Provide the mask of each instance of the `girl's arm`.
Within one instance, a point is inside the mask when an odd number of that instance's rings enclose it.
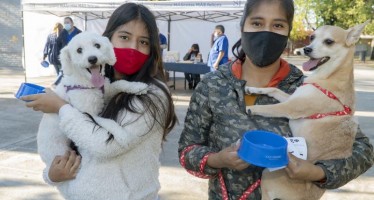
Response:
[[[140,114],[127,112],[123,111],[118,118],[120,122],[96,116],[93,117],[97,124],[87,115],[82,113],[68,104],[49,89],[45,94],[30,95],[21,98],[32,102],[25,103],[27,107],[31,107],[35,110],[47,113],[55,113],[59,112],[60,118],[60,127],[64,134],[73,141],[80,148],[90,152],[93,156],[102,157],[114,157],[132,149],[136,145],[143,141],[143,137],[149,137],[149,134],[160,134],[160,138],[162,138],[163,129],[160,124],[158,124],[149,112],[142,113],[146,109],[138,102],[133,102]],[[153,100],[161,107],[167,103],[166,96],[159,91],[155,94],[160,97]],[[157,120],[161,121],[166,116],[157,116]],[[108,141],[110,132],[114,137],[113,140]],[[151,131],[150,128],[153,123],[155,123]]]
[[[64,134],[73,141],[78,147],[80,149],[87,151],[92,155],[100,158],[115,157],[131,150],[153,134],[159,135],[161,146],[163,131],[162,124],[165,119],[165,115],[166,111],[161,109],[167,107],[167,97],[161,90],[155,86],[150,86],[149,94],[147,94],[161,111],[154,117],[146,105],[141,104],[139,100],[135,98],[132,103],[138,113],[133,113],[126,110],[120,111],[117,117],[117,121],[97,116],[89,116],[70,106],[65,106],[59,111],[60,121],[60,127]],[[110,133],[113,137],[113,139],[109,140]]]
[[[191,48],[185,55],[183,58],[184,61],[186,61],[190,59],[191,55]]]
[[[43,55],[43,60],[45,60],[45,59],[49,53],[50,39],[50,35],[48,35],[46,43],[44,48]]]
[[[327,160],[317,161],[316,165],[321,167],[324,171],[326,175],[325,181],[315,182],[316,185],[322,188],[331,189],[335,189],[340,187],[344,185],[350,181],[356,178],[368,170],[373,165],[374,161],[373,147],[370,143],[369,138],[363,134],[359,127],[355,139],[353,146],[352,154],[349,158],[341,159]]]
[[[115,157],[125,152],[130,150],[144,140],[144,137],[149,137],[149,134],[160,134],[160,139],[162,136],[162,129],[159,124],[155,123],[154,127],[150,131],[150,126],[155,120],[149,112],[142,114],[132,113],[124,111],[118,118],[120,122],[92,115],[93,119],[86,114],[81,113],[81,112],[69,105],[66,106],[62,107],[59,113],[60,119],[60,127],[64,134],[73,141],[78,147],[78,148],[89,152],[93,156],[105,158],[110,157]],[[110,133],[114,136],[113,140],[108,140]],[[139,106],[138,109],[144,109]]]
[[[208,178],[217,175],[218,169],[210,167],[207,163],[208,161],[208,156],[216,152],[208,146],[209,132],[212,120],[212,114],[209,107],[209,89],[207,84],[203,81],[200,82],[200,86],[196,88],[192,96],[185,120],[184,128],[180,137],[179,142],[179,146],[178,150],[180,163],[188,172],[198,177],[203,178]]]

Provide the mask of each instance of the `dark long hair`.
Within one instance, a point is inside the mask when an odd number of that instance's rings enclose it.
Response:
[[[163,129],[163,141],[167,135],[178,121],[175,113],[174,106],[171,96],[165,82],[165,76],[161,57],[160,53],[159,40],[156,22],[154,16],[149,9],[142,5],[133,3],[125,3],[116,9],[110,17],[103,35],[111,39],[111,38],[118,27],[133,20],[140,20],[145,23],[150,39],[150,53],[148,59],[139,72],[129,76],[125,76],[125,80],[132,81],[143,82],[148,84],[152,84],[161,89],[167,98],[167,104],[156,94],[150,91],[145,95],[135,95],[122,92],[114,96],[101,114],[102,117],[120,121],[125,119],[117,119],[120,112],[124,109],[129,112],[144,114],[137,111],[134,105],[134,100],[138,99],[145,109],[145,112],[152,114],[153,121],[149,122],[152,128],[156,123],[160,124]],[[112,66],[107,66],[106,71],[106,75],[113,81],[114,70]],[[108,141],[113,140],[113,135],[110,134]],[[150,98],[150,96],[154,96],[156,98]]]
[[[244,25],[247,18],[252,12],[258,6],[262,3],[268,3],[274,1],[279,1],[286,14],[287,21],[290,28],[289,31],[289,35],[292,29],[292,25],[294,16],[294,5],[293,0],[247,0],[240,23],[241,32],[243,32]],[[232,50],[232,52],[234,56],[242,62],[244,62],[246,56],[244,52],[241,47],[241,39],[240,39],[233,45]]]
[[[194,45],[193,43],[191,47],[194,49],[196,49],[195,55],[196,57],[199,52],[200,54],[200,49],[198,44],[196,43],[194,43]]]
[[[191,47],[197,50],[198,54],[200,52],[199,45],[196,43],[194,43],[194,45],[193,43]]]

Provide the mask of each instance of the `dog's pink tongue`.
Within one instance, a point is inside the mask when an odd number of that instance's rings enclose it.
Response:
[[[100,73],[100,67],[93,67],[95,68],[90,68],[91,74],[91,81],[94,86],[94,87],[99,88],[101,88],[104,84],[105,79]]]
[[[317,66],[317,65],[319,61],[319,59],[310,59],[310,60],[304,63],[303,64],[302,66],[304,71],[310,71],[310,69],[311,69]]]

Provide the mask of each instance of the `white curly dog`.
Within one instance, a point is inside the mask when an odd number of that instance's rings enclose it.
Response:
[[[140,95],[148,92],[148,84],[137,82],[129,82],[124,80],[116,81],[110,84],[109,80],[104,77],[104,70],[105,64],[113,65],[116,61],[116,59],[112,45],[108,38],[102,36],[91,32],[84,32],[74,37],[66,47],[61,50],[60,57],[64,76],[60,83],[56,88],[55,92],[62,98],[78,110],[96,116],[103,110],[105,99],[109,99],[115,94],[119,92],[125,92]],[[44,178],[48,183],[47,175],[52,162],[57,155],[62,155],[68,150],[71,142],[59,128],[59,118],[57,114],[44,114],[39,126],[37,138],[38,151],[42,160],[46,165],[44,172]],[[68,190],[70,181],[67,181],[57,184],[57,187],[65,198],[70,199],[74,199],[74,197],[70,196]],[[90,169],[95,171],[95,168]],[[79,134],[78,132],[73,134]]]

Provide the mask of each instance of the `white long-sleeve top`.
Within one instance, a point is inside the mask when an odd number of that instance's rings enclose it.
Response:
[[[94,116],[95,121],[101,126],[95,126],[91,119],[76,109],[69,105],[65,105],[59,110],[60,123],[60,127],[64,134],[73,141],[78,146],[82,159],[79,171],[76,178],[72,180],[59,183],[57,186],[65,198],[71,200],[101,200],[105,199],[116,200],[155,200],[160,187],[158,178],[160,165],[159,158],[161,151],[161,147],[163,132],[161,125],[156,122],[150,131],[149,130],[154,118],[150,113],[140,114],[123,111],[119,113],[118,122],[110,119]],[[150,86],[151,90],[161,99],[159,100],[151,95],[152,100],[159,106],[167,105],[167,98],[160,89],[154,86]],[[144,107],[136,100],[134,104],[138,110],[144,111]],[[163,121],[166,111],[163,111],[156,119]],[[115,137],[112,141],[106,142],[109,136],[108,131]]]

